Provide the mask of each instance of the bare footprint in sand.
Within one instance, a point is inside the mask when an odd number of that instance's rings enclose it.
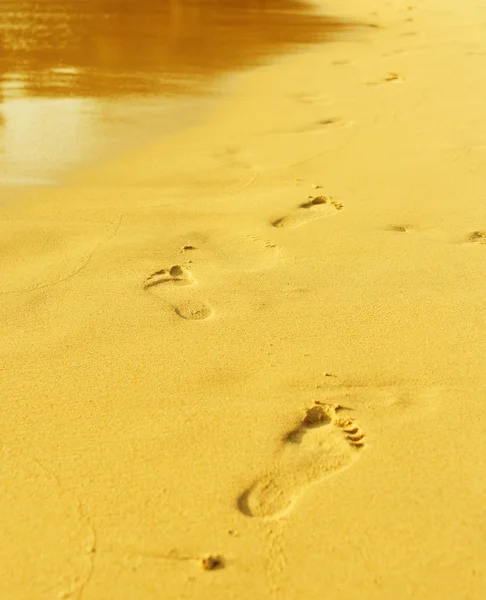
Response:
[[[414,229],[413,225],[407,224],[394,224],[387,227],[386,230],[391,232],[400,233],[406,233]]]
[[[311,197],[307,202],[300,204],[296,210],[288,215],[273,221],[272,225],[277,228],[296,228],[310,221],[332,215],[343,208],[342,204],[337,202],[331,198],[326,196],[318,196],[316,197]]]
[[[325,106],[329,106],[333,104],[333,102],[330,97],[327,93],[318,91],[313,91],[315,92],[296,94],[293,96],[298,102],[306,104]]]
[[[143,289],[156,291],[174,310],[176,314],[182,318],[189,320],[203,320],[209,318],[213,313],[212,308],[205,302],[192,298],[188,298],[179,293],[178,295],[175,288],[170,291],[173,299],[169,300],[169,294],[167,293],[166,286],[176,287],[181,286],[189,286],[197,283],[191,272],[187,268],[180,265],[175,265],[168,269],[162,269],[151,274],[146,280]]]
[[[486,245],[486,231],[475,231],[471,233],[470,233],[468,237],[467,238],[467,242],[469,243]]]
[[[368,82],[367,85],[372,86],[382,85],[387,84],[392,82],[397,83],[402,83],[406,80],[400,73],[394,72],[388,72],[382,79],[378,81]]]
[[[273,519],[285,516],[289,513],[300,496],[311,486],[350,465],[359,457],[359,452],[365,445],[365,435],[353,419],[348,417],[338,417],[337,412],[344,409],[338,404],[323,404],[316,402],[312,407],[306,410],[301,423],[284,437],[281,450],[271,470],[253,484],[237,500],[239,510],[247,516]]]
[[[192,300],[193,301],[185,301],[180,303],[179,305],[175,306],[175,310],[176,314],[182,318],[190,320],[203,320],[209,318],[213,313],[212,309],[206,303]]]
[[[339,117],[328,117],[315,122],[305,126],[296,131],[299,133],[323,134],[327,134],[331,130],[349,128],[355,125],[355,121],[351,120],[346,120]]]
[[[225,271],[252,272],[258,272],[274,268],[278,264],[282,257],[281,247],[269,240],[252,234],[240,234],[226,239],[222,237],[218,245],[213,246],[214,258],[220,264],[220,268]]]
[[[220,274],[229,273],[250,273],[268,270],[277,266],[285,257],[281,248],[271,240],[252,233],[242,232],[229,232],[225,231],[215,231],[203,238],[193,235],[191,241],[195,245],[184,245],[180,251],[192,259],[212,265]]]
[[[153,274],[149,276],[145,282],[144,287],[146,289],[163,284],[169,283],[179,285],[190,285],[196,282],[191,272],[186,268],[177,264],[169,269],[162,269],[153,273]]]

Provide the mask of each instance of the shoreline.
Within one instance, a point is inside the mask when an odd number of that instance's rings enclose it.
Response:
[[[205,119],[207,114],[211,112],[212,106],[225,91],[224,84],[218,92],[205,94],[195,92],[176,99],[164,96],[138,99],[107,99],[96,109],[86,109],[87,117],[84,126],[82,115],[74,115],[74,125],[80,126],[82,137],[78,147],[70,140],[70,136],[61,139],[55,131],[51,141],[51,155],[32,160],[16,157],[14,152],[7,153],[12,166],[5,168],[0,183],[2,188],[23,186],[29,188],[57,185],[68,185],[72,176],[102,164],[106,161],[115,161],[120,157],[136,153],[138,149],[184,130]],[[16,100],[25,104],[31,104],[36,112],[53,111],[48,105],[62,107],[64,100],[69,108],[69,99],[20,98],[10,102],[9,112],[15,113],[12,106]],[[125,124],[113,126],[110,120],[104,121],[98,113],[111,108],[114,114],[113,121],[125,120]],[[38,155],[39,141],[34,138],[32,145],[27,151]],[[91,105],[92,98],[76,98],[77,103]],[[55,167],[52,155],[57,157],[60,168]],[[100,139],[94,143],[88,140],[96,136]],[[69,125],[69,109],[66,121]],[[11,130],[16,130],[14,123]]]
[[[105,14],[98,5],[86,3],[76,11],[77,0],[67,0],[63,9],[58,13],[54,0],[47,0],[41,13],[46,31],[44,37],[34,25],[28,7],[21,7],[17,15],[20,26],[17,43],[7,13],[0,8],[0,17],[4,16],[5,57],[0,66],[0,122],[1,170],[9,185],[35,185],[36,180],[63,179],[63,174],[130,153],[160,137],[202,120],[215,98],[228,93],[233,78],[257,65],[272,62],[272,57],[329,37],[332,31],[346,28],[347,24],[319,13],[303,6],[299,11],[297,0],[271,0],[259,13],[244,1],[239,4],[225,0],[217,6],[210,2],[202,11],[183,6],[178,0],[158,6],[149,0],[141,0],[127,21],[120,6],[112,3]],[[54,31],[63,18],[70,22],[71,34],[65,37]],[[90,25],[93,29],[92,51],[82,51],[83,42],[89,35]],[[206,32],[206,44],[201,37],[202,30]],[[30,38],[26,33],[32,27]]]
[[[349,0],[345,11],[380,25],[241,74],[231,96],[222,99],[208,119],[124,157],[79,172],[67,186],[17,192],[1,207],[0,236],[4,242],[0,301],[3,321],[1,394],[5,401],[0,427],[2,471],[8,474],[0,508],[10,532],[1,556],[0,596],[51,600],[54,594],[83,600],[153,598],[208,600],[270,598],[318,600],[324,589],[329,600],[362,598],[438,600],[443,597],[481,599],[486,588],[483,509],[486,479],[480,471],[486,415],[484,256],[486,233],[485,182],[481,167],[485,149],[481,95],[486,75],[474,67],[486,44],[473,3],[378,1],[371,16],[359,0]]]

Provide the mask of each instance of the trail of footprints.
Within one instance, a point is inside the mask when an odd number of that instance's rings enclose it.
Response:
[[[145,290],[156,292],[170,305],[178,316],[187,320],[205,320],[212,316],[214,311],[205,301],[195,299],[188,294],[184,295],[177,293],[175,288],[191,286],[198,282],[191,271],[185,266],[177,264],[167,268],[163,268],[152,273],[145,281],[143,286]],[[270,241],[254,236],[246,235],[244,245],[241,238],[235,247],[230,247],[232,256],[237,270],[250,272],[254,270],[261,270],[274,265],[278,256],[278,247]],[[272,222],[272,226],[278,228],[296,228],[310,221],[326,216],[342,209],[342,205],[331,198],[326,196],[310,196],[306,202],[302,203],[291,213]],[[192,252],[198,249],[192,245],[183,245],[181,253]],[[260,258],[256,260],[255,254],[266,254],[265,259]],[[250,266],[252,262],[257,264]]]
[[[179,317],[188,320],[206,320],[214,314],[212,307],[206,302],[187,295],[183,296],[174,289],[171,293],[167,293],[166,287],[185,287],[194,285],[197,281],[191,271],[185,266],[177,264],[168,268],[164,268],[154,272],[144,282],[144,289],[158,292],[172,308]],[[330,197],[322,196],[310,196],[306,202],[300,204],[295,210],[271,223],[273,227],[294,229],[316,219],[322,218],[341,210],[343,206]],[[468,244],[486,245],[486,230],[477,230],[470,233],[463,241]],[[402,233],[407,233],[415,228],[409,224],[392,224],[386,228],[389,232]],[[262,242],[264,250],[275,251],[276,245],[268,241],[262,241],[257,237],[247,236],[250,240]],[[184,245],[181,251],[182,253],[198,250],[193,245]],[[272,263],[267,260],[260,262],[259,269],[268,268]],[[239,269],[246,270],[239,263],[243,260],[239,252],[237,256]]]
[[[350,466],[356,461],[367,444],[366,435],[354,418],[346,414],[347,409],[339,404],[330,404],[317,401],[311,407],[306,409],[300,423],[283,437],[280,449],[270,469],[243,491],[237,500],[237,506],[241,513],[249,517],[270,520],[278,519],[289,514],[303,494],[312,486]],[[187,267],[177,264],[165,269],[161,269],[153,273],[145,280],[144,289],[161,295],[179,317],[188,320],[205,320],[213,316],[213,309],[205,302],[191,297],[185,288],[197,283],[193,274]],[[320,195],[309,197],[292,211],[272,221],[270,225],[276,228],[295,229],[317,219],[333,215],[342,210],[343,205],[328,196]],[[470,233],[464,241],[471,244],[486,245],[486,231],[478,230]],[[404,78],[398,73],[390,72],[380,81],[372,82],[368,85],[378,85],[391,82],[403,82]],[[415,228],[409,224],[392,224],[387,229],[392,232],[404,234]],[[327,102],[327,97],[313,97],[302,97],[303,102]],[[184,245],[181,253],[196,251],[196,246]],[[237,266],[244,269],[245,256],[238,256],[239,262]],[[263,242],[265,247],[275,250],[276,246],[271,242]],[[323,125],[332,124],[334,120],[322,121]]]
[[[144,289],[158,293],[173,309],[178,316],[187,320],[206,320],[214,314],[212,309],[205,301],[196,299],[187,294],[183,296],[174,289],[168,290],[169,285],[174,288],[188,286],[197,283],[191,271],[185,267],[177,264],[167,269],[161,269],[153,273],[145,280]],[[344,206],[329,196],[309,196],[307,200],[298,205],[293,211],[272,221],[271,225],[278,229],[294,229],[312,221],[336,214]],[[231,252],[232,259],[242,271],[261,270],[263,264],[266,268],[274,266],[278,253],[275,245],[270,242],[264,242],[265,249],[273,249],[275,255],[271,261],[268,257],[263,261],[257,261],[257,267],[249,268],[251,251],[246,247],[240,252],[241,242],[236,248],[232,247]],[[305,103],[329,105],[330,101],[328,96],[320,93],[300,96],[295,99]],[[474,232],[470,237],[469,242],[484,244],[485,232]],[[389,72],[382,82],[403,81],[403,77],[399,73]],[[333,118],[319,121],[321,125],[331,125],[341,120]],[[391,231],[404,232],[408,231],[408,227],[402,226],[392,226]],[[195,251],[196,247],[188,244],[183,246],[182,252]],[[252,240],[261,241],[258,237]]]
[[[366,446],[366,436],[355,420],[348,416],[339,416],[340,412],[348,410],[338,404],[327,404],[316,401],[313,406],[305,410],[304,415],[299,425],[284,436],[281,448],[272,468],[243,492],[237,501],[238,508],[245,516],[267,519],[274,519],[287,516],[304,492],[311,486],[349,466],[359,458],[360,451]]]
[[[466,244],[482,245],[486,245],[486,231],[482,230],[477,230],[468,234],[466,237],[459,241],[459,243]],[[406,233],[415,231],[419,231],[412,225],[410,224],[392,224],[385,228],[388,231],[396,233]]]

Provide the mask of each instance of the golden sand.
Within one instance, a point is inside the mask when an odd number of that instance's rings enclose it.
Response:
[[[486,596],[485,353],[486,207],[484,99],[486,88],[486,6],[482,0],[349,1],[329,8],[378,25],[352,39],[315,48],[244,75],[232,98],[223,100],[209,120],[145,150],[81,174],[67,186],[10,194],[1,208],[2,280],[1,393],[0,598],[8,600],[260,599],[481,599]]]

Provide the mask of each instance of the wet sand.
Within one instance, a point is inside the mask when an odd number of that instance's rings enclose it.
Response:
[[[0,184],[28,184],[56,182],[71,170],[133,149],[161,136],[203,120],[212,106],[211,99],[229,93],[234,73],[269,60],[276,55],[334,38],[353,24],[339,18],[317,13],[310,5],[292,0],[212,0],[198,1],[120,0],[45,0],[41,2],[0,2]]]
[[[484,435],[486,412],[484,273],[486,241],[484,96],[486,72],[480,68],[486,51],[484,3],[378,1],[372,5],[353,0],[345,4],[347,17],[379,24],[352,39],[316,46],[246,73],[206,120],[126,156],[83,171],[67,186],[14,194],[3,204],[0,221],[2,338],[0,496],[0,597],[12,599],[252,599],[482,599],[486,591]],[[330,4],[330,11],[345,13],[342,4]]]

